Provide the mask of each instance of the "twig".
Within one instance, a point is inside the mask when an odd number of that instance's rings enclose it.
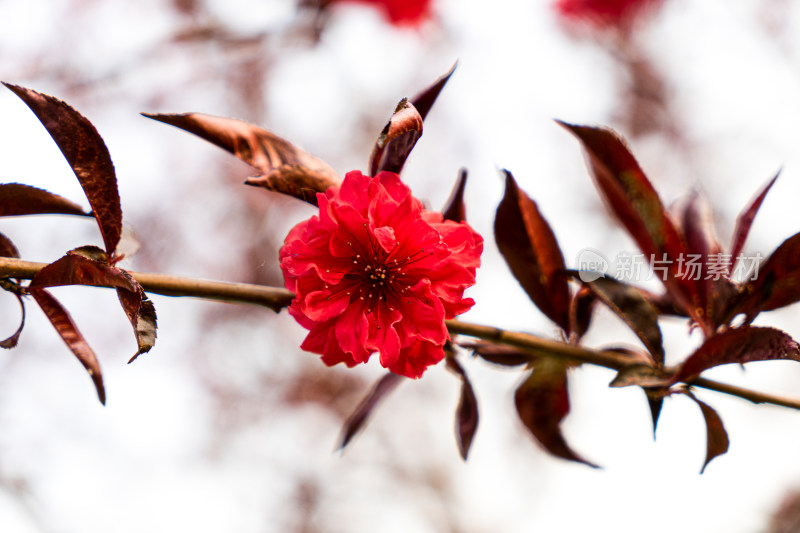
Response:
[[[289,305],[294,295],[285,289],[259,285],[196,279],[158,273],[128,272],[136,279],[146,292],[170,296],[194,297],[227,302],[255,304],[265,306],[277,311]],[[542,338],[528,334],[454,320],[447,320],[446,324],[451,335],[465,335],[517,347],[535,356],[547,356],[619,370],[633,362],[630,357],[618,352],[595,350]],[[742,398],[754,403],[766,403],[800,410],[800,400],[760,392],[699,377],[688,382],[691,386],[703,388]],[[11,278],[30,279],[47,264],[0,257],[0,278]]]

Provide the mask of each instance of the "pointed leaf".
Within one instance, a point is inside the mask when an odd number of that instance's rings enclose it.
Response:
[[[634,385],[644,387],[662,387],[670,384],[671,380],[665,376],[663,371],[658,368],[645,364],[632,364],[621,369],[609,385],[611,388],[631,386]]]
[[[550,454],[568,460],[580,462],[592,467],[598,467],[576,454],[567,444],[561,431],[560,423],[570,410],[567,383],[566,366],[562,362],[549,359],[541,359],[527,379],[515,392],[515,403],[520,418],[532,435]]]
[[[732,261],[731,270],[735,269],[735,263],[740,254],[743,249],[753,221],[767,194],[776,181],[780,174],[780,170],[776,174],[762,189],[747,208],[741,212],[737,218],[734,230],[732,243],[730,248]]]
[[[34,298],[63,340],[88,372],[94,384],[101,403],[105,405],[105,390],[98,360],[96,356],[75,325],[69,314],[50,293],[42,289],[31,289],[30,293]]]
[[[698,290],[693,280],[682,279],[679,275],[679,258],[686,256],[686,248],[678,231],[666,211],[656,191],[621,138],[610,130],[569,124],[557,121],[580,140],[588,156],[588,163],[597,186],[609,207],[627,230],[645,255],[658,261],[666,260],[665,271],[658,272],[675,301],[684,309],[694,314]],[[702,324],[702,316],[693,317]]]
[[[0,232],[0,257],[19,258],[19,252],[17,248],[11,240],[6,236]]]
[[[139,290],[133,291],[117,288],[117,294],[123,308],[133,328],[138,347],[137,351],[127,363],[133,362],[140,355],[147,352],[154,346],[157,335],[157,317],[153,302],[149,300],[140,286],[127,272],[121,271]]]
[[[246,184],[265,188],[269,190],[291,196],[318,206],[316,193],[322,193],[330,187],[339,185],[342,179],[327,163],[311,155],[284,139],[262,128],[239,120],[196,113],[178,114],[151,114],[143,113],[143,116],[183,129],[200,137],[231,153],[243,161],[259,170],[261,175],[247,180]]]
[[[654,441],[656,437],[657,426],[663,406],[664,398],[668,390],[667,388],[643,388],[651,414]]]
[[[19,338],[24,327],[26,316],[26,311],[22,295],[22,288],[16,283],[6,278],[0,278],[0,288],[13,293],[17,299],[21,309],[21,317],[20,324],[15,332],[6,339],[0,340],[0,348],[10,349],[15,347],[18,343]],[[19,258],[19,254],[18,250],[12,241],[0,232],[0,257]]]
[[[743,302],[738,305],[737,311],[747,313],[749,322],[761,311],[767,311],[787,306],[800,300],[800,233],[797,233],[783,242],[768,258],[759,265],[756,273],[756,278],[745,284],[746,297]]]
[[[464,203],[464,195],[467,178],[467,169],[461,168],[456,183],[442,211],[443,219],[458,222],[462,222],[466,220],[466,209]]]
[[[604,276],[590,282],[584,282],[597,296],[601,300],[633,330],[649,351],[658,366],[664,363],[664,353],[661,333],[658,321],[658,313],[655,307],[646,298],[639,289],[610,277]]]
[[[21,311],[21,316],[20,323],[16,331],[10,336],[0,341],[0,348],[9,349],[16,347],[25,324],[26,316],[26,309],[21,295],[15,292],[14,294],[18,301]],[[2,286],[4,280],[0,280],[0,286]]]
[[[365,398],[359,404],[345,422],[343,428],[341,442],[339,449],[343,449],[364,426],[373,410],[402,380],[402,376],[392,373],[388,373],[378,380]]]
[[[457,66],[458,62],[455,62],[449,71],[430,86],[419,94],[412,98],[411,102],[418,111],[422,119],[424,120],[437,98],[439,94],[454,72]]]
[[[369,167],[371,176],[375,176],[381,171],[389,171],[399,174],[403,167],[411,151],[422,134],[423,128],[423,121],[420,113],[405,97],[398,104],[392,116],[380,134],[373,148],[370,158]]]
[[[497,210],[494,226],[495,238],[499,249],[514,276],[538,308],[565,331],[570,332],[569,316],[570,296],[567,277],[564,271],[564,259],[552,229],[540,212],[536,203],[520,190],[510,172],[504,171],[506,179],[505,194]]]
[[[137,291],[138,286],[133,279],[118,268],[88,258],[82,255],[71,253],[44,267],[32,278],[30,288],[39,288],[70,285],[85,285],[118,288],[133,292]]]
[[[86,216],[91,216],[78,205],[63,197],[42,189],[18,183],[5,183],[0,185],[0,216],[13,216],[37,214],[64,214]]]
[[[596,296],[589,288],[581,287],[576,293],[571,303],[571,323],[575,334],[579,340],[588,330],[590,326],[595,304],[597,300]]]
[[[705,460],[700,472],[702,474],[711,460],[727,452],[729,448],[729,439],[721,419],[717,412],[707,404],[699,400],[691,393],[686,393],[699,407],[706,423],[707,435],[707,447]]]
[[[478,426],[479,418],[477,400],[473,388],[469,379],[460,363],[452,356],[448,355],[447,360],[447,368],[459,377],[462,383],[461,392],[459,401],[456,412],[456,433],[459,450],[462,459],[466,461],[470,448],[472,442]]]
[[[26,88],[5,83],[7,87],[23,100],[43,124],[71,166],[87,197],[99,226],[107,252],[112,255],[120,239],[122,226],[122,213],[114,168],[107,147],[91,122],[63,101]]]
[[[475,341],[473,342],[460,342],[459,345],[465,348],[472,350],[473,354],[480,357],[488,362],[501,366],[514,367],[529,364],[535,360],[535,356],[529,353],[507,345],[497,344],[487,341]]]
[[[673,381],[688,381],[707,369],[726,364],[770,360],[791,360],[800,361],[800,346],[791,336],[776,328],[745,326],[726,330],[707,339],[681,366]]]

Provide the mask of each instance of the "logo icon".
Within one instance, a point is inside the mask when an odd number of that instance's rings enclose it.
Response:
[[[590,282],[594,281],[608,273],[610,264],[608,258],[598,250],[591,248],[584,248],[578,252],[576,264],[580,280],[586,282]]]

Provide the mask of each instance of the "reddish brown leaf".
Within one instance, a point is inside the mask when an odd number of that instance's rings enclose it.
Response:
[[[529,353],[507,345],[497,344],[487,341],[475,341],[473,342],[466,342],[459,343],[460,346],[472,350],[474,354],[491,363],[502,366],[514,367],[532,363],[536,357]]]
[[[596,297],[592,291],[585,287],[581,287],[576,293],[571,302],[570,313],[572,328],[577,338],[581,338],[587,332],[590,325],[596,301]]]
[[[634,385],[644,387],[662,387],[670,384],[671,380],[666,376],[662,370],[653,366],[646,364],[632,364],[621,369],[609,385],[611,387],[624,387]]]
[[[316,193],[323,192],[332,186],[338,186],[342,180],[329,165],[320,159],[309,154],[282,138],[262,128],[239,120],[196,113],[178,114],[142,114],[146,117],[169,124],[194,134],[231,153],[243,161],[259,170],[263,174],[249,179],[244,183],[294,197],[317,206]]]
[[[365,398],[359,404],[345,422],[343,428],[341,442],[339,449],[343,449],[364,426],[373,410],[378,404],[384,398],[402,381],[402,376],[392,373],[388,373],[378,380]]]
[[[570,326],[569,319],[570,295],[563,257],[554,233],[534,202],[519,188],[510,172],[504,171],[506,179],[505,194],[497,210],[494,226],[495,238],[500,251],[515,277],[528,295],[541,311],[568,333]]]
[[[26,314],[25,306],[22,297],[18,292],[13,292],[18,301],[21,311],[21,316],[20,323],[16,331],[9,337],[0,341],[0,348],[9,349],[16,347],[25,324]],[[0,280],[0,287],[2,287],[5,280]]]
[[[693,280],[679,278],[679,257],[686,257],[686,248],[678,231],[668,215],[657,193],[620,137],[610,130],[584,126],[573,125],[557,121],[575,135],[581,142],[588,155],[588,163],[597,186],[609,207],[634,239],[641,250],[648,258],[658,261],[666,260],[666,272],[657,272],[672,295],[672,299],[689,312],[698,323],[702,323],[702,316],[695,316],[698,290]]]
[[[65,256],[41,269],[33,278],[30,284],[30,288],[39,288],[68,285],[86,285],[118,288],[133,292],[137,292],[138,286],[131,277],[119,269],[75,253],[71,253]]]
[[[17,183],[0,184],[0,216],[13,216],[37,214],[63,214],[89,216],[80,206],[58,195],[42,189]]]
[[[763,262],[759,265],[756,278],[748,282],[745,286],[747,297],[743,303],[738,307],[738,311],[746,313],[750,322],[759,312],[780,308],[800,301],[800,232],[787,239]]]
[[[369,161],[370,175],[375,176],[381,171],[388,171],[400,174],[408,156],[422,134],[423,128],[423,118],[413,105],[405,97],[398,104],[392,116],[380,134],[373,148]]]
[[[451,220],[457,222],[461,222],[466,220],[466,210],[464,202],[464,195],[467,178],[467,169],[461,168],[456,183],[442,211],[444,220]]]
[[[21,98],[41,121],[71,166],[87,197],[99,226],[107,252],[112,255],[120,239],[122,226],[122,213],[114,168],[107,147],[91,122],[63,101],[23,87],[12,85],[5,83],[7,87]]]
[[[453,356],[448,356],[446,361],[448,369],[460,378],[462,384],[460,397],[456,412],[456,433],[459,450],[462,459],[466,461],[470,448],[472,442],[478,426],[479,419],[477,399],[470,381],[465,371],[458,361]]]
[[[13,293],[18,300],[21,310],[21,319],[20,324],[17,329],[12,335],[5,339],[0,341],[0,348],[10,349],[15,347],[17,344],[25,323],[26,313],[24,302],[21,295],[21,289],[18,284],[7,278],[0,278],[0,288]],[[0,233],[0,257],[19,258],[19,253],[16,247],[11,240],[7,238],[4,234]]]
[[[583,283],[633,330],[649,351],[657,365],[663,364],[664,356],[661,333],[658,321],[658,312],[638,288],[618,281],[609,277],[600,277],[593,281]]]
[[[741,212],[737,218],[734,229],[732,243],[730,248],[732,261],[731,268],[731,272],[735,267],[735,263],[742,251],[751,227],[753,221],[767,194],[776,181],[780,173],[780,169],[777,174],[765,185],[757,196],[752,201],[748,207]]]
[[[668,390],[667,388],[643,388],[648,404],[650,410],[653,430],[654,441],[656,437],[657,426],[663,406],[664,397]]]
[[[456,61],[449,71],[430,86],[419,94],[414,97],[411,101],[423,120],[424,120],[437,98],[443,88],[454,72],[458,64]]]
[[[700,408],[706,424],[707,434],[707,447],[705,460],[700,472],[702,474],[711,460],[727,452],[729,448],[729,439],[721,419],[717,412],[707,404],[697,399],[691,392],[687,394]]]
[[[8,237],[1,233],[0,234],[0,257],[19,258],[19,252],[14,244]]]
[[[31,289],[30,293],[34,298],[63,340],[88,372],[94,384],[101,403],[105,404],[105,392],[99,364],[96,356],[75,325],[69,314],[51,294],[43,289]]]
[[[687,381],[710,368],[726,364],[771,360],[791,360],[800,361],[800,345],[790,336],[784,332],[774,328],[749,326],[745,325],[740,327],[726,330],[707,339],[681,366],[673,381]]]
[[[139,285],[126,271],[120,270],[139,290],[133,291],[117,288],[117,294],[123,308],[133,328],[138,347],[137,351],[127,363],[133,362],[140,355],[149,351],[155,343],[157,335],[157,317],[153,303],[146,296],[143,290]]]
[[[549,359],[538,361],[533,371],[524,383],[515,392],[515,402],[519,417],[535,439],[552,455],[565,459],[583,463],[592,467],[598,467],[576,454],[566,443],[560,428],[561,421],[570,411],[567,383],[567,369],[563,362]]]

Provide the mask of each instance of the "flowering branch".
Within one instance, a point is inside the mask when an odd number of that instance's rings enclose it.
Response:
[[[291,292],[282,288],[250,284],[188,278],[160,273],[129,272],[146,292],[169,296],[193,297],[226,302],[253,304],[267,307],[277,312],[288,306],[294,296]],[[447,320],[446,325],[452,335],[463,335],[496,342],[516,347],[534,356],[543,356],[590,364],[615,370],[619,370],[632,364],[630,357],[618,352],[596,350],[539,337],[529,334],[455,320]],[[691,386],[703,388],[738,397],[754,403],[766,403],[800,410],[800,400],[752,390],[704,378],[698,377],[689,382]],[[0,278],[32,279],[46,264],[10,258],[0,257]]]

